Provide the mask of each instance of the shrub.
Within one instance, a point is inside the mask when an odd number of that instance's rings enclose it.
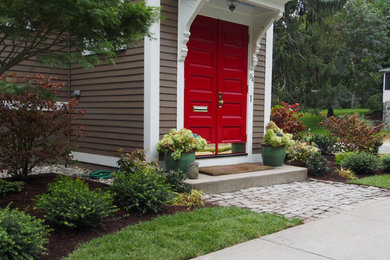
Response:
[[[115,197],[120,206],[126,210],[133,210],[138,211],[141,215],[151,211],[157,212],[162,204],[168,201],[170,197],[169,189],[169,185],[165,183],[164,177],[158,173],[144,169],[140,169],[135,173],[121,171],[115,174],[115,179],[110,189],[115,193]]]
[[[90,190],[83,180],[77,179],[74,180],[67,176],[58,176],[54,183],[49,184],[48,193],[38,196],[36,200],[35,208],[43,208],[46,212],[46,218],[61,225],[64,225],[70,228],[85,227],[94,227],[102,224],[102,220],[118,210],[113,204],[113,197],[109,192],[105,192],[100,189],[96,189],[95,191]]]
[[[357,180],[358,178],[353,171],[349,169],[341,168],[342,169],[337,169],[335,170],[335,174],[345,179],[352,180]]]
[[[70,134],[74,138],[79,135],[72,128],[72,122],[83,114],[83,110],[76,112],[77,100],[71,99],[66,103],[57,104],[54,98],[57,89],[65,85],[63,82],[52,82],[53,78],[47,78],[38,74],[32,77],[25,77],[13,75],[10,77],[1,77],[0,82],[0,169],[6,169],[11,176],[21,178],[25,178],[31,171],[34,166],[44,163],[52,163],[62,158],[69,159],[70,152],[74,149],[70,142]]]
[[[193,190],[189,193],[183,193],[179,194],[173,201],[173,204],[176,205],[184,206],[188,207],[188,209],[196,207],[204,207],[205,205],[204,200],[203,198],[204,194],[202,191],[194,190]]]
[[[149,162],[146,160],[146,156],[143,150],[139,149],[130,153],[124,153],[121,148],[119,151],[120,157],[120,158],[117,162],[121,172],[133,173],[137,172],[141,170],[145,170],[149,171],[156,172],[160,171],[157,162]]]
[[[309,139],[309,143],[312,144],[314,143],[319,149],[322,155],[332,155],[339,151],[340,149],[339,145],[336,144],[335,140],[331,136],[323,135],[311,135]]]
[[[375,171],[374,170],[380,167],[380,160],[374,155],[368,153],[362,152],[358,152],[360,153],[352,153],[350,154],[345,158],[341,161],[341,166],[350,169],[357,174],[371,174]]]
[[[7,193],[12,192],[18,192],[22,191],[24,184],[24,182],[11,182],[1,179],[0,180],[0,196],[5,196]]]
[[[162,173],[165,178],[165,182],[170,186],[171,191],[172,191],[180,193],[190,193],[192,189],[191,185],[184,182],[187,178],[187,174],[182,171],[181,170],[177,171],[170,170]]]
[[[324,157],[320,154],[322,153],[317,152],[310,155],[306,161],[306,165],[308,169],[310,174],[317,176],[319,176],[323,175],[329,170],[328,165],[328,160]]]
[[[354,152],[341,152],[343,153],[339,153],[335,154],[335,164],[339,166],[343,165],[342,164],[342,161],[346,158],[350,156],[350,155],[356,153]]]
[[[369,97],[366,103],[367,108],[368,108],[374,113],[381,113],[383,109],[383,104],[382,93],[378,93]]]
[[[0,210],[0,259],[34,259],[41,254],[45,253],[46,249],[44,246],[48,241],[49,229],[43,224],[43,220],[35,218],[27,214],[16,209],[11,210],[7,207]]]
[[[335,138],[337,142],[342,143],[347,151],[361,151],[373,153],[377,153],[379,148],[383,143],[385,135],[380,133],[383,124],[374,127],[369,121],[360,119],[358,115],[344,115],[337,118],[333,117],[330,117],[321,122],[322,124],[326,126],[331,133],[331,135]]]
[[[299,109],[299,105],[298,103],[291,105],[288,104],[282,101],[282,103],[281,101],[282,106],[276,106],[272,108],[271,113],[271,121],[275,122],[277,126],[283,130],[286,133],[296,134],[305,130],[306,126],[303,125],[303,121],[298,119],[304,115],[300,113],[298,113]]]
[[[389,155],[385,155],[381,157],[380,157],[383,168],[386,171],[390,171],[390,153]]]
[[[288,156],[290,162],[296,160],[305,163],[308,158],[312,155],[319,152],[319,149],[314,145],[309,145],[308,143],[299,141],[295,141],[295,143],[289,147],[288,146],[287,153],[287,158]]]

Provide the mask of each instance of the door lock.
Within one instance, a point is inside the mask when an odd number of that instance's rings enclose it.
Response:
[[[221,108],[222,108],[222,106],[224,102],[222,99],[222,92],[219,92],[219,102],[217,103],[219,103],[218,107]]]

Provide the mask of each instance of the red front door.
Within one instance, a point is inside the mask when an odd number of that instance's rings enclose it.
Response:
[[[248,27],[246,26],[202,16],[198,16],[193,23],[190,30],[191,34],[188,44],[188,54],[185,63],[185,118],[184,123],[185,127],[202,136],[210,143],[246,143],[247,68],[248,42]]]

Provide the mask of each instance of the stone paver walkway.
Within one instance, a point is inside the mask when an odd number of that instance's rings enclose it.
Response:
[[[332,215],[374,202],[378,200],[382,200],[390,197],[390,192],[389,190],[372,187],[347,184],[336,182],[330,182],[311,180],[308,181],[262,187],[258,187],[250,188],[228,193],[212,194],[206,195],[206,201],[222,206],[236,206],[250,209],[257,212],[268,212],[283,215],[290,218],[295,217],[301,218],[306,222],[308,222]]]

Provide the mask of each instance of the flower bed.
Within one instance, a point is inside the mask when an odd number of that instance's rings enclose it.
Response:
[[[167,214],[167,215],[182,211],[186,211],[188,207],[180,206],[163,206],[161,211],[158,213],[149,213],[141,216],[135,213],[130,213],[126,211],[120,210],[112,217],[108,217],[103,228],[87,229],[77,229],[73,230],[57,226],[52,223],[46,222],[55,230],[50,233],[49,242],[47,245],[48,250],[48,254],[38,259],[60,259],[75,250],[76,247],[81,243],[89,241],[93,238],[116,232],[127,226],[151,219],[159,215]],[[13,208],[18,208],[21,210],[26,210],[27,213],[42,219],[45,213],[41,210],[34,210],[33,208],[34,202],[31,200],[37,195],[47,192],[47,185],[53,181],[57,175],[55,174],[39,174],[29,176],[22,192],[10,194],[4,197],[0,197],[0,207],[5,207],[10,203],[12,203],[10,207]],[[103,189],[107,189],[108,185],[92,181],[85,180],[91,189],[101,188]]]

